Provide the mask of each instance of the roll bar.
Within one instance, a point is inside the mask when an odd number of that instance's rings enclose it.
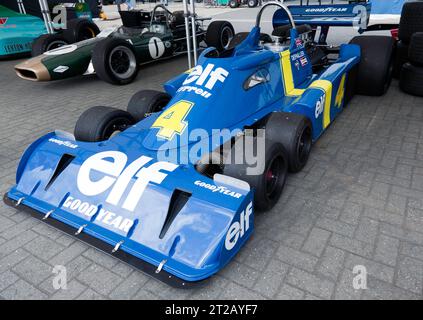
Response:
[[[153,9],[151,16],[150,26],[154,25],[153,24],[156,12],[157,9],[160,8],[164,10],[166,14],[166,23],[169,27],[169,16],[171,16],[174,14],[166,8],[163,4],[157,4]]]
[[[295,22],[291,13],[287,6],[281,3],[274,1],[273,1],[265,4],[260,10],[257,16],[256,21],[256,27],[260,28],[261,19],[263,12],[266,7],[274,5],[279,7],[285,11],[291,24],[292,28],[295,28],[296,27]]]

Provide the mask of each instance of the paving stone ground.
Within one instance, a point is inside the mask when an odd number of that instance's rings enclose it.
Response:
[[[177,290],[148,277],[128,266],[28,216],[0,203],[0,299],[199,299],[233,298],[238,299],[422,299],[423,275],[423,99],[405,95],[399,91],[396,81],[388,93],[382,98],[356,96],[345,111],[314,146],[309,163],[301,173],[290,176],[282,198],[272,211],[256,216],[256,230],[253,237],[229,265],[208,282],[206,286],[195,290]],[[12,67],[16,61],[2,61],[0,65],[0,194],[4,193],[13,183],[17,163],[25,147],[39,136],[55,129],[72,131],[77,117],[90,106],[106,105],[124,108],[132,94],[143,88],[159,89],[163,81],[185,69],[185,59],[180,58],[144,67],[133,84],[122,87],[105,84],[94,77],[80,78],[54,83],[33,83],[20,80],[14,74]],[[52,286],[55,265],[66,265],[68,280],[67,289],[56,291]],[[367,290],[353,289],[354,268],[357,264],[365,266],[368,272]]]

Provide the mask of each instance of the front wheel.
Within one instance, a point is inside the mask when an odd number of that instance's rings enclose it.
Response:
[[[236,0],[230,0],[229,3],[230,8],[236,8],[240,6],[240,3]]]
[[[131,115],[127,112],[116,108],[101,106],[96,106],[87,110],[82,114],[77,121],[74,131],[75,138],[80,141],[91,142],[98,142],[107,140],[122,132],[135,123],[135,121]]]
[[[128,104],[127,110],[133,117],[136,121],[140,121],[149,116],[153,113],[162,111],[164,109],[171,99],[171,96],[166,93],[158,91],[152,90],[141,90],[134,95],[131,99]]]
[[[231,23],[227,21],[213,21],[208,27],[207,29],[205,41],[209,47],[214,47],[220,52],[226,50],[229,46],[234,36],[234,29]]]
[[[98,77],[102,80],[112,84],[123,85],[131,83],[136,78],[138,71],[138,63],[135,51],[132,45],[125,40],[112,38],[107,38],[95,45],[92,56],[92,63]]]
[[[251,167],[244,160],[242,164],[236,164],[235,159],[244,159],[244,155],[238,155],[235,153],[243,152],[234,146],[231,151],[232,160],[223,167],[223,174],[248,182],[251,188],[255,189],[254,198],[254,206],[259,211],[267,211],[274,207],[279,199],[285,185],[288,169],[288,160],[285,149],[282,144],[266,139],[264,153],[257,154],[257,159],[256,168],[264,168],[259,172],[250,172]],[[254,139],[254,143],[257,144],[257,139]]]

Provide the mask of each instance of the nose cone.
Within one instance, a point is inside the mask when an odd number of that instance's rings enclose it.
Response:
[[[26,61],[15,66],[15,70],[18,76],[23,79],[33,81],[49,81],[51,78],[47,68],[43,65],[42,60],[45,55],[40,55],[40,56],[30,59]]]

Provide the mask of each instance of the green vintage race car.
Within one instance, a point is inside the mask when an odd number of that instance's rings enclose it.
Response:
[[[90,11],[86,3],[59,3],[45,0],[41,1],[21,1],[10,0],[6,1],[2,1],[0,7],[0,59],[13,58],[30,54],[37,55],[62,45],[69,44],[86,39],[93,38],[100,32],[98,28],[92,20]],[[56,25],[52,22],[54,17],[49,12],[53,10],[54,4],[68,12],[66,26],[62,25]],[[76,1],[74,0],[64,0],[67,1]]]
[[[65,45],[19,64],[15,68],[18,76],[26,80],[39,81],[50,81],[64,79],[80,75],[96,73],[98,77],[104,81],[114,84],[123,85],[132,82],[137,75],[140,65],[157,60],[172,57],[187,52],[187,44],[184,13],[180,11],[171,12],[162,5],[156,5],[152,11],[121,11],[123,26],[116,29],[105,29],[96,38],[87,40],[70,45]],[[234,28],[228,21],[212,21],[206,30],[203,25],[204,19],[196,18],[197,44],[203,43],[215,47],[219,50],[225,50],[234,36]]]

